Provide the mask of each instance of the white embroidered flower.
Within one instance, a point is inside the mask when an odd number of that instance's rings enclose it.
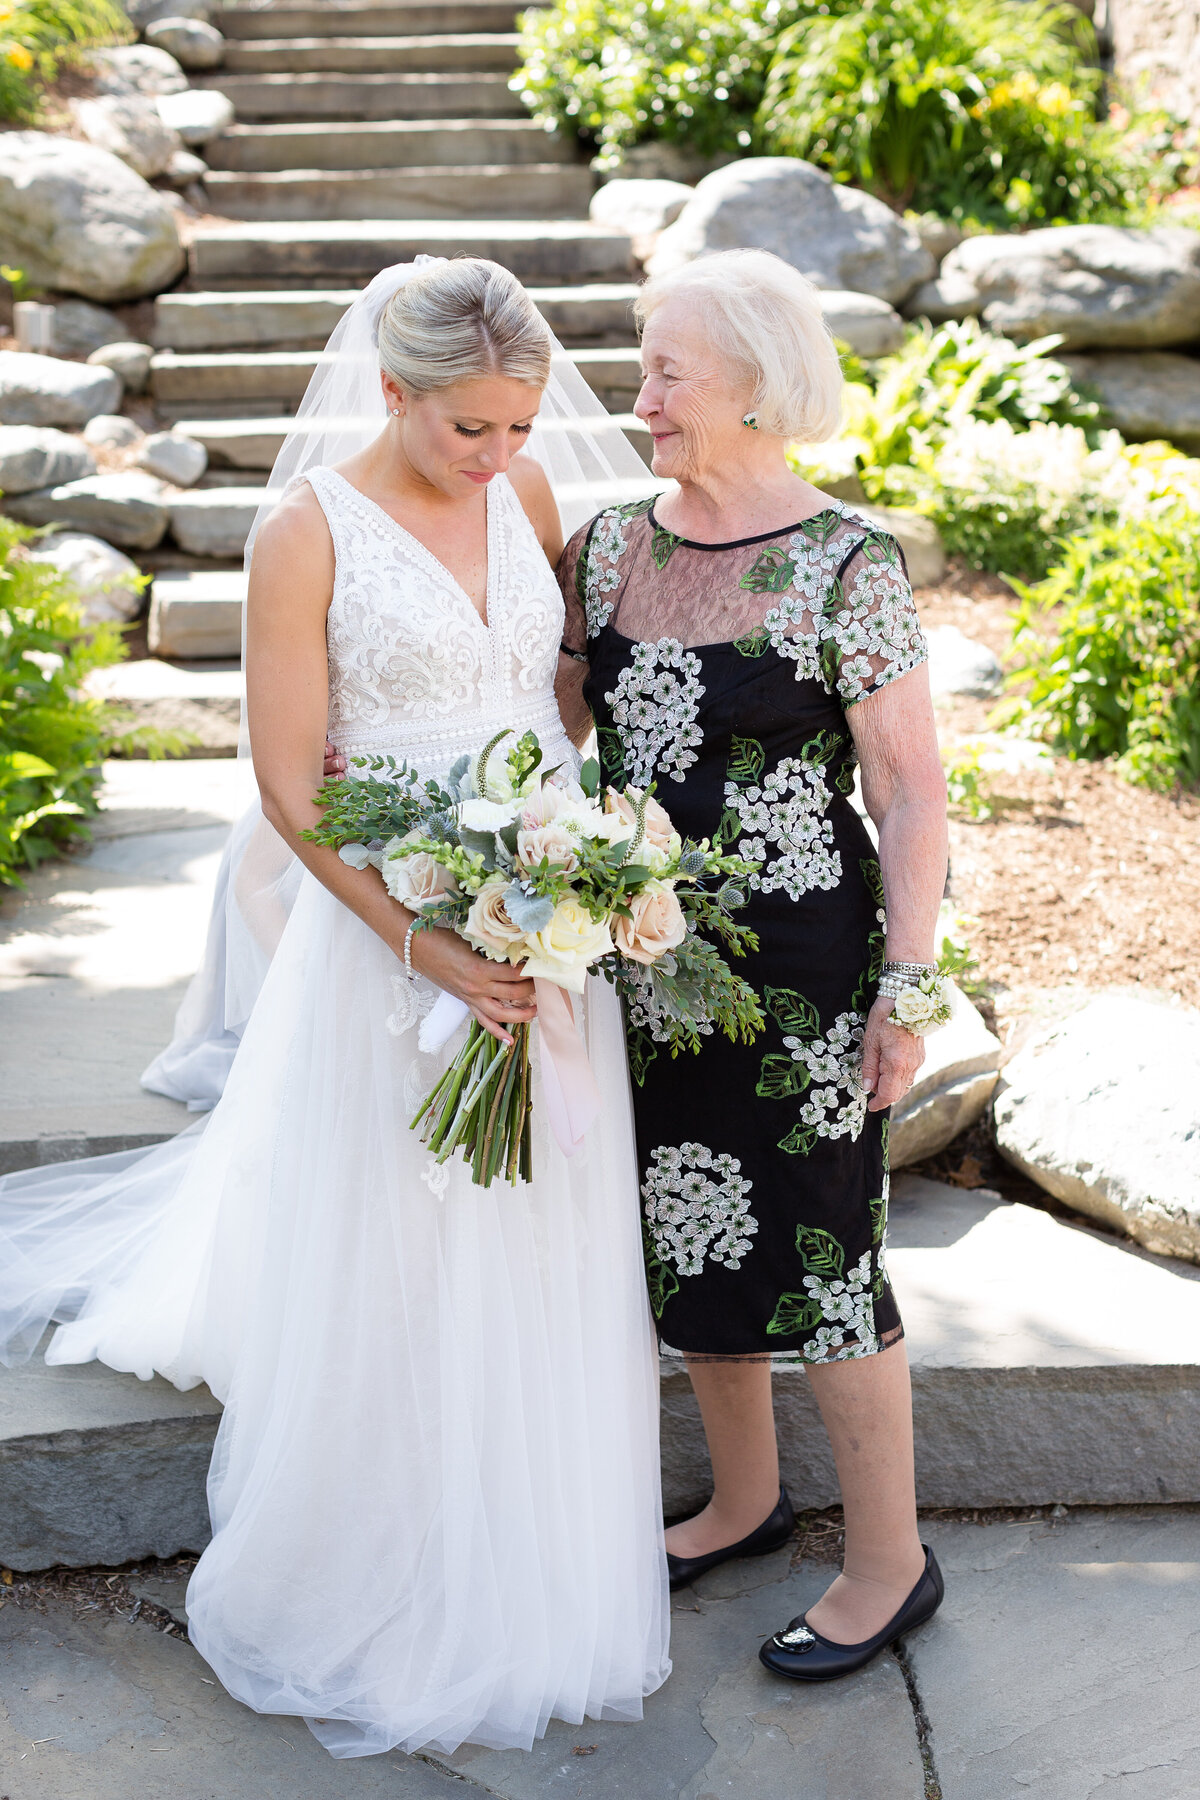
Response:
[[[619,509],[601,516],[592,535],[588,553],[585,587],[585,606],[588,638],[597,636],[612,615],[613,601],[603,598],[619,586],[620,574],[615,565],[628,548],[623,528],[625,522]]]
[[[451,1169],[446,1163],[440,1164],[430,1155],[422,1168],[420,1178],[427,1185],[431,1192],[439,1201],[443,1201],[451,1180]]]
[[[733,780],[725,784],[725,805],[737,818],[741,829],[748,834],[739,839],[734,853],[759,867],[745,878],[749,887],[768,894],[782,888],[793,900],[816,887],[827,891],[837,886],[842,876],[841,854],[833,847],[833,821],[827,816],[832,797],[820,765],[786,757],[765,776],[761,787],[740,788]]]
[[[707,1146],[688,1142],[678,1147],[662,1146],[652,1151],[652,1163],[642,1187],[646,1216],[658,1255],[663,1262],[673,1262],[680,1275],[700,1274],[706,1256],[715,1263],[735,1271],[752,1246],[750,1240],[758,1229],[758,1221],[749,1213],[747,1197],[753,1184],[740,1175],[740,1161],[726,1154],[715,1158]]]
[[[703,733],[695,723],[704,688],[700,680],[700,659],[670,638],[635,645],[630,663],[621,671],[615,690],[605,695],[623,751],[626,780],[640,788],[662,774],[683,782],[687,768],[696,762],[696,749],[703,741]]]
[[[865,1121],[868,1096],[861,1079],[861,1061],[865,1022],[863,1015],[851,1011],[839,1015],[823,1037],[807,1041],[794,1036],[785,1036],[782,1042],[793,1058],[808,1070],[811,1082],[799,1114],[801,1123],[812,1128],[818,1137],[834,1139],[844,1136],[858,1137]]]

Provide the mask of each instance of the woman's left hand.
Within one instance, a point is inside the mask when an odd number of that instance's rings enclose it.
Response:
[[[911,1087],[925,1056],[923,1039],[891,1021],[893,1001],[881,998],[876,1000],[868,1017],[864,1039],[862,1066],[863,1083],[871,1095],[867,1110],[877,1113],[902,1100]]]

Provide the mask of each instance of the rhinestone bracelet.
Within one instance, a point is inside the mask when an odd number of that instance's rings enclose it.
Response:
[[[884,976],[895,976],[915,980],[937,973],[936,965],[903,961],[885,961],[882,972]]]

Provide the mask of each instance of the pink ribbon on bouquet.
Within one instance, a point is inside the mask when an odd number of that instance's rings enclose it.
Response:
[[[600,1111],[601,1095],[587,1055],[577,1030],[570,995],[555,983],[539,978],[534,981],[537,1004],[537,1017],[542,1043],[542,1084],[551,1128],[561,1151],[568,1157],[574,1154]]]

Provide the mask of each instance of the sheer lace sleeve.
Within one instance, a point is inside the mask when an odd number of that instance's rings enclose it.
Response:
[[[840,602],[825,615],[823,632],[836,673],[836,690],[844,708],[853,705],[925,661],[928,653],[918,618],[902,550],[894,537],[877,530],[861,540],[839,571]]]
[[[563,598],[565,615],[562,643],[555,683],[556,698],[565,729],[576,746],[583,745],[592,728],[591,715],[582,691],[588,670],[588,640],[585,584],[588,560],[588,548],[594,525],[593,520],[575,532],[566,545],[557,565],[556,572]]]

